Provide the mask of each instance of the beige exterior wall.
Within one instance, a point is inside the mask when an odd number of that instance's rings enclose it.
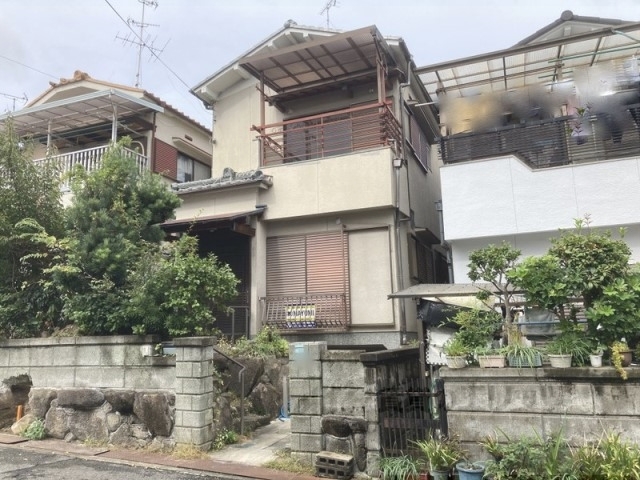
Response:
[[[238,190],[228,190],[212,191],[184,194],[180,195],[182,202],[181,206],[176,210],[176,219],[180,220],[192,218],[239,213],[254,210],[258,200],[258,195],[255,187]]]
[[[195,127],[184,119],[177,116],[171,112],[165,109],[165,112],[156,114],[156,128],[155,137],[160,140],[172,145],[180,151],[195,159],[208,165],[211,165],[212,149],[212,144],[210,134],[204,130]],[[191,141],[186,137],[191,137]]]
[[[269,206],[266,215],[267,220],[345,212],[366,209],[372,209],[392,206],[394,201],[394,180],[392,162],[392,153],[390,149],[377,149],[366,152],[282,165],[266,167],[262,169],[265,174],[273,176],[274,186],[261,195],[261,202]]]

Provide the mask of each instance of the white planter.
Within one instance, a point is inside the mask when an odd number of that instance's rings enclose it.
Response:
[[[548,356],[550,363],[551,367],[558,368],[569,368],[571,365],[572,355],[557,355],[549,354]]]
[[[478,355],[478,361],[481,368],[504,368],[506,365],[506,357],[503,355]]]
[[[447,354],[446,359],[448,368],[457,369],[463,368],[467,365],[465,356],[448,356]]]
[[[601,354],[597,355],[596,354],[592,354],[591,356],[590,354],[590,362],[592,367],[601,367],[602,365],[602,356]]]

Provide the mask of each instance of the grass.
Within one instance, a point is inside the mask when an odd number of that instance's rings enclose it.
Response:
[[[314,475],[314,470],[312,466],[304,463],[298,459],[292,456],[290,449],[287,449],[276,452],[276,458],[265,463],[263,466],[267,468],[293,473],[302,474]]]
[[[204,459],[208,458],[208,453],[199,448],[193,444],[178,444],[172,452],[171,456],[175,458],[185,460]]]

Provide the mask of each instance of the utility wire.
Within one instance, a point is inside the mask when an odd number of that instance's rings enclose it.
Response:
[[[34,71],[41,74],[52,78],[58,80],[58,77],[55,76],[25,64],[16,60],[10,58],[0,54],[0,58],[2,58],[9,61],[17,64]]]
[[[176,73],[173,69],[172,69],[157,55],[153,49],[149,47],[146,43],[140,36],[131,26],[119,13],[112,5],[109,0],[104,0],[107,4],[120,19],[135,36],[141,43],[145,47],[146,47],[153,56],[171,73],[188,89],[192,88]]]

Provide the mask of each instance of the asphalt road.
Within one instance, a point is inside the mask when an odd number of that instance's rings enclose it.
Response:
[[[135,480],[141,479],[150,480],[193,480],[206,478],[210,479],[218,477],[203,474],[145,467],[70,456],[0,445],[0,479],[13,479],[82,480],[114,480],[118,479]]]

